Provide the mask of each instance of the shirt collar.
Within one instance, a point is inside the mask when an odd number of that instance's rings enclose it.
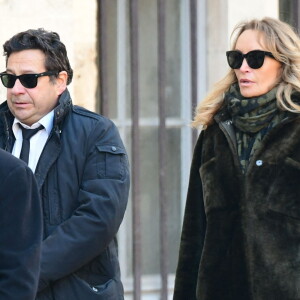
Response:
[[[54,111],[55,110],[53,110],[43,117],[37,122],[29,126],[21,122],[16,118],[14,118],[13,126],[12,127],[15,137],[17,137],[17,134],[20,129],[19,125],[17,124],[19,123],[24,127],[28,129],[34,129],[40,126],[41,125],[43,125],[48,135],[49,135],[53,127]]]

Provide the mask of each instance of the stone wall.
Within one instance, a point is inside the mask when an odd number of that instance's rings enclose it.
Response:
[[[97,21],[97,0],[4,0],[0,0],[1,17],[0,20],[0,36],[1,54],[3,51],[2,46],[5,41],[18,32],[33,28],[33,29],[40,28],[56,32],[60,35],[62,42],[66,45],[71,65],[74,71],[74,78],[69,87],[74,103],[81,105],[91,110],[95,110],[96,96],[98,77],[96,61]],[[6,99],[6,90],[1,83],[0,90],[0,103]],[[0,71],[5,71],[5,61],[4,57],[0,57]]]
[[[37,28],[42,27],[59,33],[63,42],[66,44],[70,61],[74,70],[74,79],[69,88],[75,103],[92,110],[96,110],[96,96],[98,80],[98,72],[96,63],[97,27],[97,0],[91,0],[0,0],[1,17],[0,43],[2,53],[2,44],[15,33],[31,28]],[[198,45],[201,53],[206,53],[205,67],[201,68],[204,78],[202,78],[206,86],[204,90],[208,89],[227,72],[228,67],[224,58],[225,52],[230,46],[230,34],[233,28],[239,21],[256,17],[260,18],[264,16],[278,17],[278,0],[254,0],[250,1],[246,0],[209,0],[204,4],[206,12],[201,15],[206,17],[205,28],[206,32],[205,49],[201,49],[202,45]],[[5,99],[6,89],[0,85],[0,103]],[[0,71],[5,70],[4,58],[0,59]]]

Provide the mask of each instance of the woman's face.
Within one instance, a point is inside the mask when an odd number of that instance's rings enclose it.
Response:
[[[247,98],[256,97],[265,94],[271,90],[279,81],[282,73],[282,68],[281,63],[271,57],[265,56],[263,65],[257,69],[253,69],[248,66],[246,59],[244,59],[242,64],[239,69],[234,69],[235,74],[239,85],[241,94]],[[261,50],[268,51],[265,46],[264,41],[260,32],[255,30],[246,30],[238,37],[236,45],[235,50],[238,50],[245,54],[253,50]]]

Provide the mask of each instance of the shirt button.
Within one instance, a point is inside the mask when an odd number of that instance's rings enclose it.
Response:
[[[261,160],[257,160],[256,163],[257,166],[262,166],[263,165],[263,161]]]
[[[112,146],[111,149],[114,153],[117,149],[115,146]]]
[[[92,287],[92,289],[94,292],[98,292],[98,289],[96,287]]]

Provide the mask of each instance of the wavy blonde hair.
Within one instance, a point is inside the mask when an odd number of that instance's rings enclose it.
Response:
[[[248,22],[239,23],[234,29],[231,35],[233,39],[232,49],[235,49],[236,44],[239,37],[245,30],[256,30],[260,32],[266,47],[266,50],[271,52],[278,61],[282,63],[282,73],[276,96],[278,105],[281,109],[296,113],[300,113],[300,106],[292,101],[291,96],[293,91],[300,91],[300,38],[290,25],[279,20],[267,17],[260,20],[254,19]],[[222,105],[224,100],[224,94],[234,82],[238,82],[233,69],[231,69],[224,78],[217,82],[209,94],[197,106],[194,119],[192,123],[192,127],[204,129],[213,122],[213,118]]]

